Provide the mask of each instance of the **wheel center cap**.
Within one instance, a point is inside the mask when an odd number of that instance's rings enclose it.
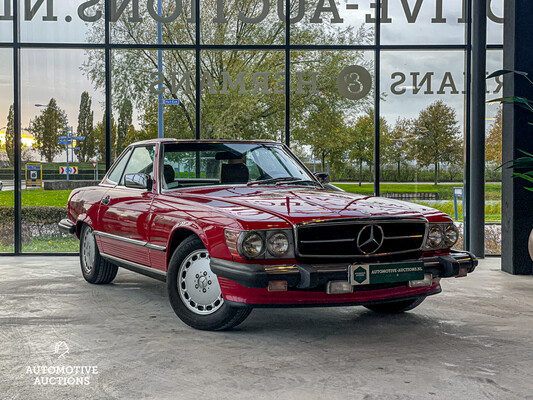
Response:
[[[199,288],[204,289],[208,286],[208,281],[207,277],[202,275],[198,279],[198,284]]]

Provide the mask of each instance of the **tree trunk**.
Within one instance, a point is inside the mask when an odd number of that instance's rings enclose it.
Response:
[[[438,162],[435,162],[434,167],[434,184],[437,185],[438,185]]]
[[[362,186],[362,161],[360,161],[359,166],[360,173],[359,176],[359,186]]]
[[[397,175],[398,173],[397,178],[398,182],[400,182],[401,181],[400,176],[401,178],[400,173],[400,165],[401,165],[400,161],[398,161],[397,166]]]

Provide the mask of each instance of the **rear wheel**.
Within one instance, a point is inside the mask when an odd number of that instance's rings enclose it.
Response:
[[[216,275],[211,272],[209,263],[210,257],[202,241],[197,236],[189,236],[175,251],[170,262],[167,275],[167,286],[170,302],[177,316],[184,322],[194,328],[202,330],[223,330],[232,328],[244,321],[251,312],[252,308],[241,308],[233,307],[224,302],[218,280]]]
[[[84,225],[81,232],[80,239],[80,261],[82,274],[87,282],[95,284],[106,284],[112,282],[117,275],[118,267],[112,264],[101,257],[96,242],[93,229],[88,225]]]
[[[365,305],[365,307],[377,313],[392,314],[400,313],[414,309],[424,301],[426,297],[419,297],[411,300],[395,301],[386,303],[370,305]]]

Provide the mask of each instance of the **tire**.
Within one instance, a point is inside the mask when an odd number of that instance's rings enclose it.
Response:
[[[225,330],[235,327],[246,319],[251,312],[251,308],[233,307],[224,302],[216,275],[212,273],[209,264],[209,255],[203,243],[198,237],[193,235],[184,240],[175,251],[170,261],[167,274],[167,286],[170,303],[177,316],[185,323],[195,329],[215,331]]]
[[[80,262],[82,274],[86,281],[93,284],[107,284],[113,281],[117,274],[118,267],[102,258],[95,240],[92,227],[84,223],[80,237]]]
[[[424,296],[409,300],[395,301],[386,303],[370,305],[365,305],[364,307],[377,313],[388,314],[395,314],[400,313],[414,309],[418,306],[425,300]]]

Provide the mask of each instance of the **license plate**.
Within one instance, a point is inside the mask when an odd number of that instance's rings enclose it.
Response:
[[[401,282],[405,282],[415,280],[420,280],[424,279],[424,262],[404,262],[406,263],[381,264],[349,265],[349,280],[351,284],[355,286],[362,285],[368,285]]]

